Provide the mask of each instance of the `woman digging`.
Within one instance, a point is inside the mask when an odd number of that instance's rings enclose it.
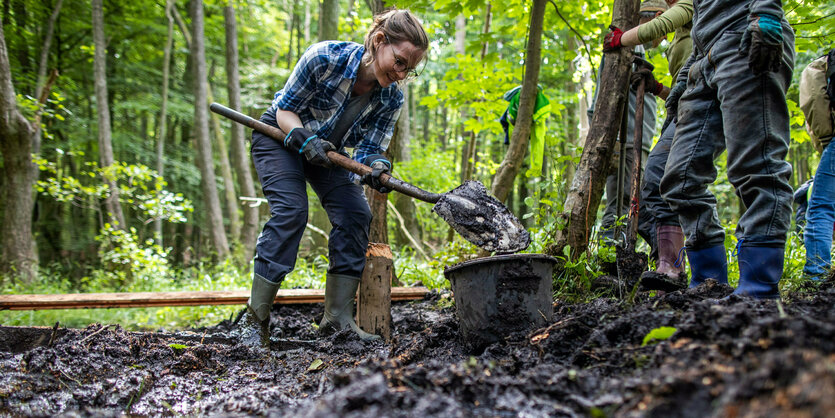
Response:
[[[282,142],[253,131],[251,153],[271,215],[257,241],[251,296],[236,332],[240,342],[250,346],[269,347],[269,324],[271,307],[283,278],[293,270],[308,214],[306,182],[310,183],[326,212],[333,227],[329,237],[329,264],[326,281],[324,317],[319,325],[320,333],[329,333],[349,328],[363,340],[373,340],[381,337],[361,331],[353,319],[353,300],[364,268],[371,213],[360,182],[384,193],[389,191],[380,182],[380,174],[391,171],[391,163],[382,154],[387,147],[404,100],[400,87],[406,81],[417,76],[416,68],[423,60],[428,47],[428,37],[418,18],[407,10],[392,10],[375,17],[362,45],[352,42],[326,41],[312,45],[299,60],[283,89],[277,92],[272,103],[260,120],[287,133]],[[327,156],[329,149],[344,152],[345,147],[354,147],[353,159],[371,167],[374,172],[361,178],[331,163]]]

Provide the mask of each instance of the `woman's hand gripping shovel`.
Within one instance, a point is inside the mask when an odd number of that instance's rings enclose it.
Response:
[[[487,194],[487,190],[484,185],[476,181],[467,181],[449,192],[440,194],[432,193],[383,173],[380,177],[382,183],[387,187],[414,198],[434,204],[433,211],[439,215],[463,237],[484,250],[501,253],[513,253],[523,250],[529,246],[531,239],[529,233],[514,215],[497,199]],[[209,108],[214,112],[277,140],[282,141],[286,135],[282,130],[259,121],[214,102]],[[361,176],[371,173],[371,168],[334,151],[328,151],[327,155],[332,163]]]

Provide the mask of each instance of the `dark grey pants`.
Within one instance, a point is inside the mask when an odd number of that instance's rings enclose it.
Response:
[[[694,250],[724,244],[724,233],[716,213],[716,200],[706,187],[715,181],[717,172],[713,163],[716,142],[724,142],[727,150],[727,176],[747,209],[740,219],[737,228],[737,238],[744,241],[743,246],[783,246],[790,223],[792,191],[788,182],[792,168],[785,160],[789,144],[789,117],[785,94],[791,79],[794,60],[794,36],[790,28],[784,27],[783,65],[780,72],[755,75],[748,67],[747,58],[738,54],[742,31],[725,31],[706,54],[695,61],[689,71],[687,88],[679,103],[678,123],[660,189],[665,200],[678,215],[687,238],[686,246]]]
[[[676,124],[675,119],[666,128],[662,133],[658,141],[649,153],[643,179],[642,190],[642,200],[655,221],[655,224],[660,226],[671,225],[679,226],[678,215],[674,213],[663,199],[659,189],[660,181],[664,174],[665,168],[670,151],[673,138],[675,132]]]
[[[663,198],[660,191],[660,183],[665,171],[677,125],[675,118],[665,129],[648,156],[643,179],[642,192],[642,202],[646,207],[647,212],[652,216],[655,225],[662,226],[680,226],[678,215],[674,212]],[[724,150],[725,145],[723,141],[715,141],[714,159],[718,158]]]
[[[254,272],[273,282],[280,282],[294,267],[299,246],[308,219],[308,206],[306,182],[310,183],[327,213],[333,227],[329,239],[329,273],[334,273],[360,277],[364,268],[371,213],[361,187],[349,180],[349,172],[341,168],[330,169],[310,164],[299,154],[286,149],[277,141],[257,132],[253,132],[251,153],[263,192],[269,203],[271,217],[267,222],[258,238],[254,263]],[[276,127],[274,115],[265,114],[261,121]]]

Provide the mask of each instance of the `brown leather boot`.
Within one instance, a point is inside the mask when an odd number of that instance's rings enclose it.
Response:
[[[683,289],[687,287],[687,280],[685,272],[685,257],[679,257],[679,252],[684,246],[685,239],[681,226],[663,225],[656,228],[658,247],[658,257],[656,270],[644,272],[641,276],[641,285],[644,290],[656,290],[673,291]],[[679,264],[676,266],[677,260]]]
[[[665,274],[672,278],[677,278],[680,274],[685,272],[686,264],[686,257],[679,257],[679,252],[684,246],[685,238],[681,226],[666,225],[656,227],[658,247],[658,259],[656,272]],[[676,264],[677,260],[679,264],[677,268]]]

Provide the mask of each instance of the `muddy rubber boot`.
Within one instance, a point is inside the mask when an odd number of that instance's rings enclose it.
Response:
[[[270,311],[280,284],[272,282],[257,274],[254,273],[250,300],[248,300],[246,310],[240,319],[235,334],[240,343],[252,347],[270,348],[270,334],[269,330],[270,316]]]
[[[325,302],[325,310],[323,318],[319,326],[319,332],[326,335],[348,328],[354,331],[363,341],[379,340],[381,336],[368,333],[359,328],[355,321],[353,309],[355,296],[360,282],[360,278],[339,274],[328,274],[326,279]]]
[[[673,291],[683,289],[687,287],[687,280],[685,272],[686,263],[684,256],[679,261],[679,254],[684,245],[685,238],[681,227],[672,225],[663,225],[656,228],[658,258],[656,270],[642,273],[641,278],[641,284],[644,289],[655,290]]]
[[[732,294],[762,299],[780,299],[778,284],[783,273],[784,247],[740,247],[738,251],[739,271],[739,284]]]
[[[686,251],[691,268],[691,279],[689,287],[694,288],[711,278],[722,284],[728,284],[728,274],[727,261],[724,244],[720,244],[715,246],[698,250],[688,249]]]

